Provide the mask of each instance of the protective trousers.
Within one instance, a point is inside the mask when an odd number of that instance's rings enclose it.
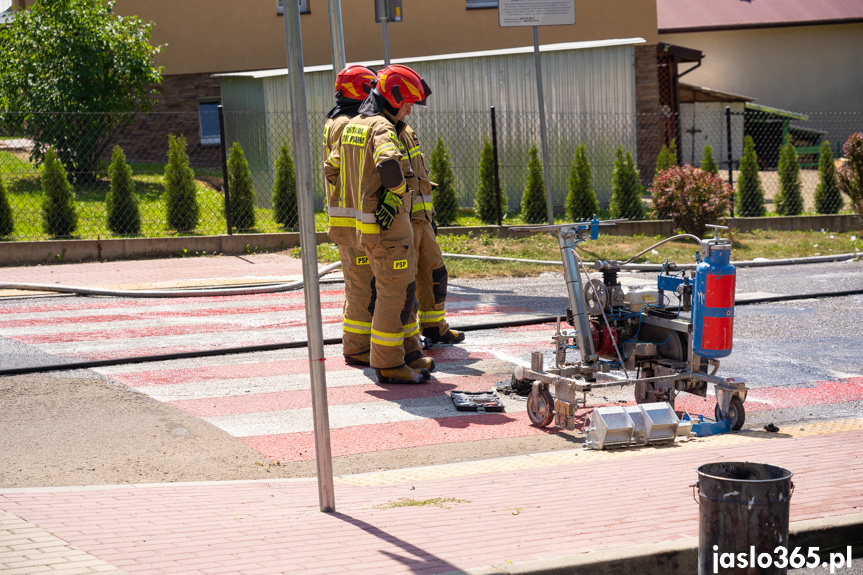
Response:
[[[359,355],[370,351],[370,340],[374,307],[376,298],[376,286],[372,267],[364,251],[354,248],[342,245],[338,246],[345,283],[345,299],[343,309],[343,355]]]
[[[383,369],[396,368],[421,356],[418,324],[409,320],[416,303],[416,253],[413,247],[413,235],[409,212],[403,206],[396,215],[393,223],[389,229],[381,230],[379,243],[362,245],[374,274],[376,299],[374,303],[371,328],[370,363],[372,368]]]
[[[448,274],[443,259],[441,250],[436,240],[435,233],[430,221],[415,219],[412,222],[414,238],[414,246],[417,254],[416,295],[418,302],[418,320],[421,333],[428,328],[437,328],[442,336],[449,330],[449,325],[445,318],[445,304],[447,292]]]

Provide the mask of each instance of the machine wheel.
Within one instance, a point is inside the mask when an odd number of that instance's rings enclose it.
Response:
[[[731,429],[736,431],[741,429],[745,421],[745,411],[742,400],[737,396],[733,396],[730,401],[729,414],[729,419],[731,423]],[[718,402],[715,408],[715,419],[719,421],[723,420],[722,419]]]
[[[554,415],[554,402],[551,394],[547,389],[537,387],[532,389],[527,399],[527,411],[530,421],[535,425],[542,428],[547,426],[552,422]]]

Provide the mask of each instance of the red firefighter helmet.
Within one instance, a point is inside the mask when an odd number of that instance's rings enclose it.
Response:
[[[403,103],[413,103],[421,105],[425,105],[427,97],[431,94],[431,90],[424,80],[411,68],[401,65],[390,65],[380,71],[378,77],[377,90],[392,107],[396,109],[400,108]]]
[[[358,65],[351,65],[342,70],[336,77],[335,88],[335,96],[355,100],[364,100],[371,91],[373,82],[377,77],[374,71],[364,66]]]

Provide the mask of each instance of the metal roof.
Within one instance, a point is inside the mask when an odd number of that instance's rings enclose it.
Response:
[[[657,21],[659,33],[673,33],[727,29],[772,27],[854,22],[863,21],[863,0],[661,0],[657,0]]]
[[[436,55],[408,58],[392,59],[391,64],[405,64],[474,58],[480,57],[499,56],[533,53],[533,46],[515,48]],[[644,38],[634,37],[636,38],[613,39],[596,41],[574,42],[542,45],[539,48],[541,53],[548,52],[554,52],[639,44],[647,42]],[[287,68],[277,69],[229,73],[215,74],[211,77],[234,77],[265,78],[285,75],[289,74]],[[305,73],[333,70],[331,63],[330,65],[308,66],[303,69]],[[357,64],[379,69],[385,65],[383,60],[360,62],[351,62],[347,64]]]

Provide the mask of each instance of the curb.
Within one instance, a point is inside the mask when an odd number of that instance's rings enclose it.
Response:
[[[571,555],[558,558],[538,560],[449,572],[441,575],[574,575],[618,575],[622,573],[637,573],[641,575],[691,575],[698,572],[698,536],[651,544],[637,545]],[[811,548],[818,547],[822,555],[833,550],[843,550],[851,546],[854,557],[863,552],[863,512],[853,514],[792,522],[789,531],[791,547]]]

